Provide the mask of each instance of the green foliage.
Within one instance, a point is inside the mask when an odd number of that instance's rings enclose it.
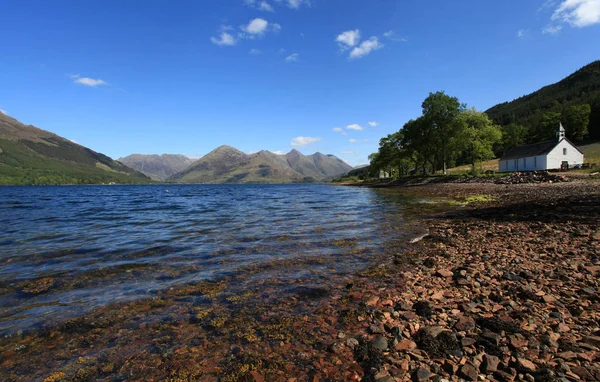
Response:
[[[502,136],[500,144],[497,147],[495,151],[498,152],[504,152],[509,149],[523,144],[527,141],[528,130],[525,126],[513,123],[501,127]]]
[[[493,150],[494,145],[502,139],[502,132],[498,126],[494,125],[487,115],[479,112],[473,108],[462,112],[457,119],[457,125],[456,134],[453,138],[455,142],[455,149],[459,151],[465,162],[472,164],[474,172],[476,162],[484,161],[495,157]]]
[[[452,97],[442,92],[430,93],[422,104],[423,113],[423,117],[428,125],[431,133],[428,137],[428,143],[436,149],[440,154],[443,166],[444,174],[446,171],[446,165],[450,155],[450,150],[451,140],[456,134],[458,127],[455,122],[463,107],[456,97]]]
[[[600,139],[600,61],[595,61],[574,73],[558,83],[545,87],[531,94],[522,97],[510,102],[506,102],[495,106],[486,111],[489,117],[497,124],[503,126],[514,124],[525,126],[529,133],[524,143],[533,143],[545,139],[553,139],[558,123],[547,130],[541,128],[542,123],[549,121],[549,112],[559,113],[565,118],[569,118],[573,110],[569,110],[571,106],[590,105],[589,123],[587,127],[589,138],[594,139]],[[577,142],[585,139],[586,134],[579,124],[581,120],[572,128],[568,128],[566,120],[562,120],[567,132],[567,137]],[[511,148],[504,146],[503,150]],[[499,156],[503,152],[496,152]]]
[[[532,142],[538,142],[550,140],[556,138],[556,134],[560,123],[562,118],[561,113],[552,111],[544,114],[544,115],[537,129],[535,129],[532,138]]]
[[[415,120],[411,120],[405,124],[401,130],[381,139],[378,152],[369,155],[371,172],[385,171],[395,177],[403,176],[417,173],[428,174],[441,169],[445,172],[447,163],[452,163],[456,160],[471,164],[475,169],[475,163],[484,160],[494,157],[493,147],[501,140],[502,134],[499,128],[484,114],[478,112],[474,109],[467,110],[465,105],[461,105],[456,97],[451,97],[442,92],[431,93],[423,103],[423,115]]]
[[[587,134],[588,136],[588,126],[590,121],[591,107],[587,104],[582,105],[572,105],[568,107],[563,111],[562,118],[566,132],[574,141],[582,141]]]

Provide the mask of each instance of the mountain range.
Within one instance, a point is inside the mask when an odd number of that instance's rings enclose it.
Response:
[[[167,180],[179,183],[295,183],[325,181],[347,173],[353,168],[340,159],[332,155],[326,155],[319,153],[307,156],[294,149],[286,155],[280,155],[267,151],[262,151],[252,154],[248,154],[229,146],[221,146],[193,163],[184,171],[175,174]]]
[[[97,184],[114,182],[127,184],[136,183],[146,183],[152,181],[148,177],[102,154],[52,133],[20,122],[0,112],[0,184],[24,185],[39,184]]]
[[[295,149],[285,155],[278,155],[265,150],[254,154],[247,154],[228,146],[222,146],[196,161],[182,155],[171,154],[155,155],[147,155],[135,154],[116,160],[55,134],[30,125],[26,125],[0,112],[0,185],[71,184],[91,184],[114,183],[126,184],[141,183],[150,183],[154,180],[182,183],[294,183],[326,181],[346,173],[353,168],[333,155],[317,153],[307,157]]]
[[[150,177],[151,179],[159,181],[164,181],[176,173],[184,170],[191,165],[195,161],[190,158],[183,155],[175,154],[149,155],[133,154],[126,157],[117,159],[118,161],[131,168],[141,172]]]

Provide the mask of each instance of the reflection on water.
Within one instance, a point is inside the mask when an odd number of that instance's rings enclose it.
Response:
[[[373,256],[383,254],[383,241],[400,240],[413,233],[407,223],[405,201],[396,193],[365,189],[308,185],[170,185],[166,186],[0,187],[0,332],[9,332],[43,325],[109,303],[151,296],[157,291],[202,279],[240,276],[244,270],[254,270],[251,281],[263,278],[326,280],[334,273],[343,274],[364,266]],[[239,277],[238,287],[249,281]],[[307,264],[306,259],[319,260]]]

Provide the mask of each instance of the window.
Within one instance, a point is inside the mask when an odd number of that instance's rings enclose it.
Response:
[[[563,148],[563,155],[567,155],[567,148]]]

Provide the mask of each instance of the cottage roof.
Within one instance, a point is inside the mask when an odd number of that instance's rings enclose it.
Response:
[[[572,147],[581,152],[574,144],[564,137],[561,141],[552,140],[531,144],[518,146],[510,149],[499,160],[508,160],[515,159],[545,155],[549,153],[563,140],[567,141]]]

